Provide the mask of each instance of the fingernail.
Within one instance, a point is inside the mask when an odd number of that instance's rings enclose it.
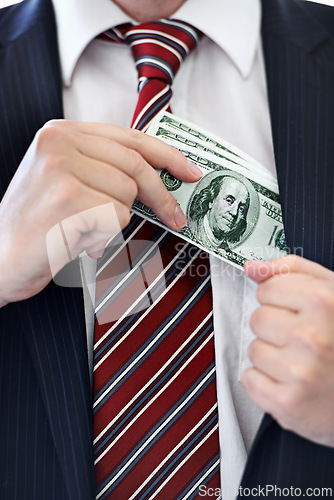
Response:
[[[202,172],[194,163],[189,160],[188,159],[188,164],[190,169],[193,173],[194,175],[202,177],[203,176]]]
[[[174,214],[175,223],[181,228],[185,226],[187,222],[187,219],[183,212],[179,206],[180,205],[176,205],[175,211]]]

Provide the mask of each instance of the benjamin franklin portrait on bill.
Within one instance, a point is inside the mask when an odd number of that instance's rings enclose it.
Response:
[[[258,196],[250,181],[244,176],[235,172],[227,171],[221,171],[208,174],[199,182],[189,202],[187,210],[188,222],[188,227],[196,241],[202,246],[210,250],[214,250],[219,253],[219,250],[229,250],[241,244],[252,232],[258,219],[260,206]]]

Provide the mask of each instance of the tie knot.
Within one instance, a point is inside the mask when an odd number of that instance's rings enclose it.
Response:
[[[179,69],[182,62],[191,51],[196,47],[199,40],[202,35],[200,31],[196,29],[187,23],[176,20],[162,20],[144,23],[137,25],[129,23],[117,26],[104,34],[117,42],[128,44],[131,49],[134,60],[137,68],[140,86],[147,79],[152,78],[159,79],[171,85],[174,77]]]
[[[128,23],[117,26],[102,34],[100,38],[119,43],[125,43],[130,47],[138,73],[138,89],[139,93],[138,100],[131,126],[140,130],[146,131],[151,121],[158,112],[164,109],[170,110],[170,102],[172,95],[171,86],[174,78],[180,67],[181,63],[196,46],[203,33],[186,23],[178,20],[163,19],[156,21],[135,25]]]

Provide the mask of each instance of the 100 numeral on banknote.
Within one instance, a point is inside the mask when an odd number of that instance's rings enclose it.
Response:
[[[249,259],[261,260],[281,257],[286,254],[281,209],[274,179],[260,176],[257,163],[253,172],[251,164],[246,167],[241,157],[238,164],[237,155],[231,160],[217,157],[211,153],[200,153],[196,145],[185,146],[185,141],[178,143],[164,127],[157,126],[153,134],[177,148],[188,158],[200,168],[203,174],[202,179],[196,183],[185,183],[174,177],[166,170],[158,172],[166,187],[173,195],[187,217],[187,226],[175,234],[236,267],[242,267],[245,261]],[[159,225],[165,227],[149,208],[136,200],[133,207],[134,212]],[[186,134],[181,129],[179,133]]]

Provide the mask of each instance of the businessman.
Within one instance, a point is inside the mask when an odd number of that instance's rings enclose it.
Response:
[[[334,241],[333,144],[331,131],[334,126],[334,70],[333,9],[298,0],[226,1],[106,1],[97,4],[39,0],[26,0],[21,4],[0,11],[0,138],[1,170],[0,240],[1,414],[0,486],[2,498],[25,498],[86,499],[95,497],[90,367],[87,343],[92,318],[80,288],[63,288],[52,283],[45,238],[51,228],[78,214],[66,240],[73,258],[85,250],[94,257],[116,230],[115,223],[101,207],[113,202],[120,228],[127,229],[134,197],[151,207],[169,228],[179,230],[187,220],[157,179],[151,167],[166,168],[175,176],[192,183],[200,175],[177,151],[129,127],[137,101],[137,75],[128,47],[96,38],[100,33],[122,23],[176,17],[203,32],[197,48],[184,62],[173,84],[172,111],[205,127],[244,150],[278,177],[287,244],[291,253],[301,253],[303,258],[291,256],[281,261],[247,264],[244,271],[257,286],[258,307],[254,302],[255,291],[249,279],[231,274],[221,262],[211,261],[219,423],[222,498],[233,498],[241,474],[243,489],[268,484],[283,488],[333,488],[334,451],[333,409],[334,405],[334,298],[333,259]],[[249,345],[249,357],[254,366],[245,370],[250,326],[256,337]],[[68,252],[56,251],[59,269],[68,261]],[[240,302],[245,303],[245,315],[238,314]]]

